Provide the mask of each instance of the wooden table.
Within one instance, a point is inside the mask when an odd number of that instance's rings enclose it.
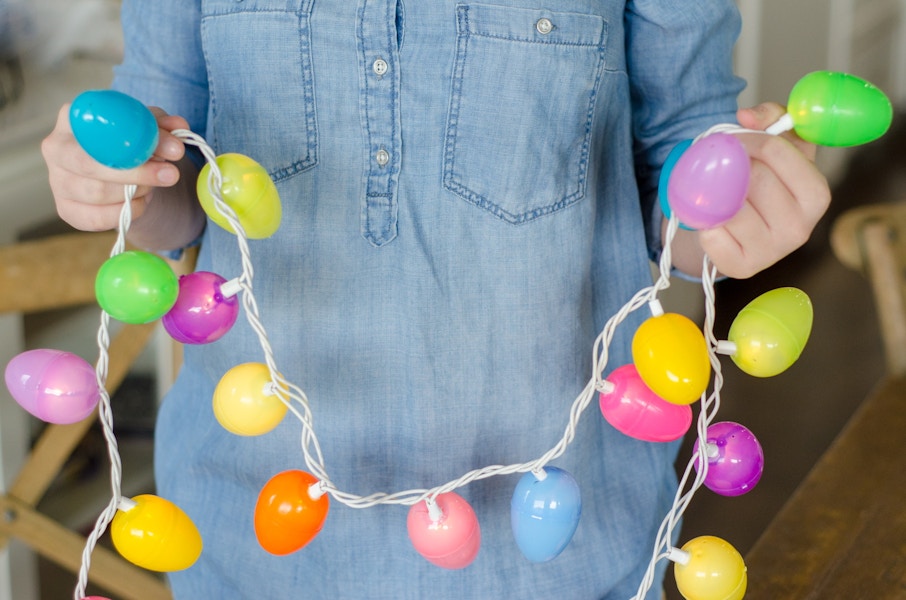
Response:
[[[906,599],[906,381],[905,377],[882,382],[864,402],[832,445],[815,466],[746,557],[749,585],[745,600]]]

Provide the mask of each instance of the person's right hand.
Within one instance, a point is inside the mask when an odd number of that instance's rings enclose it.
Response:
[[[62,106],[54,129],[42,142],[41,150],[48,169],[49,181],[59,216],[76,229],[87,231],[102,231],[116,228],[124,200],[124,185],[138,185],[132,204],[132,216],[136,219],[142,215],[156,187],[170,187],[177,183],[180,176],[179,169],[172,163],[181,159],[185,153],[184,143],[169,132],[175,129],[188,129],[188,123],[181,117],[168,115],[162,110],[154,107],[150,109],[157,119],[160,130],[159,142],[152,159],[135,169],[121,170],[107,167],[94,160],[80,146],[73,135],[69,121],[70,104]]]

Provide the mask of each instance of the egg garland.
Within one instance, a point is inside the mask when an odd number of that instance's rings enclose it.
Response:
[[[241,307],[261,338],[265,361],[236,366],[218,385],[211,408],[224,428],[237,435],[262,435],[277,427],[291,411],[303,427],[302,453],[307,469],[277,473],[264,486],[252,513],[255,532],[263,550],[279,556],[301,551],[320,531],[328,515],[328,497],[358,509],[382,503],[410,505],[406,526],[414,550],[438,568],[465,569],[479,556],[481,532],[478,516],[456,489],[482,477],[523,472],[511,499],[511,524],[516,545],[530,562],[552,561],[568,546],[581,518],[580,486],[568,472],[549,464],[565,452],[583,412],[597,394],[605,425],[648,444],[679,440],[692,425],[691,405],[700,400],[698,444],[679,485],[678,496],[655,541],[655,552],[636,599],[646,596],[658,560],[672,560],[678,587],[687,600],[737,600],[745,594],[746,572],[742,559],[728,542],[712,536],[693,539],[680,548],[672,547],[673,530],[695,491],[702,485],[728,497],[750,491],[761,477],[764,456],[753,434],[739,423],[714,423],[722,384],[719,355],[728,355],[741,370],[758,378],[779,375],[800,356],[811,330],[811,303],[803,291],[788,287],[763,294],[740,312],[725,341],[713,337],[713,270],[706,261],[702,277],[708,300],[704,331],[682,315],[664,312],[656,296],[669,285],[670,245],[678,227],[699,229],[719,226],[732,218],[745,199],[749,163],[733,133],[744,131],[735,126],[719,126],[673,149],[660,179],[659,198],[669,221],[658,281],[639,292],[609,320],[594,347],[594,375],[574,402],[564,439],[541,458],[522,464],[478,469],[438,488],[360,497],[341,491],[330,481],[316,439],[310,406],[302,389],[283,379],[276,367],[254,301],[250,269],[231,280],[209,272],[179,277],[158,266],[155,255],[129,254],[123,247],[133,186],[127,186],[119,237],[109,264],[100,268],[96,292],[104,314],[135,324],[161,319],[174,340],[192,344],[214,343],[229,332]],[[142,568],[164,571],[190,568],[202,551],[202,541],[190,518],[172,503],[152,495],[122,498],[118,492],[121,474],[111,468],[114,497],[89,539],[75,596],[83,599],[92,545],[109,524],[117,551]],[[845,74],[822,72],[806,76],[792,91],[787,115],[766,133],[775,134],[793,128],[802,138],[826,145],[853,145],[877,139],[890,125],[885,96],[869,84]],[[281,218],[279,195],[265,171],[250,158],[239,155],[216,156],[203,139],[191,132],[179,129],[172,134],[199,148],[207,161],[198,180],[199,201],[213,222],[236,235],[239,251],[249,264],[247,240],[269,237],[277,231]],[[99,403],[104,431],[113,437],[101,359],[93,385],[82,361],[45,351],[14,358],[7,367],[6,385],[23,408],[44,420],[81,419]],[[159,134],[154,116],[138,102],[112,91],[91,91],[73,101],[70,117],[76,139],[101,164],[124,169],[140,165],[154,152]],[[615,330],[628,314],[647,306],[652,314],[636,331],[632,345],[633,363],[608,371],[607,351]],[[47,410],[50,389],[71,389],[72,408]],[[76,373],[71,381],[50,383],[64,373]],[[253,182],[248,188],[237,184],[241,179]],[[130,270],[143,273],[129,280]]]

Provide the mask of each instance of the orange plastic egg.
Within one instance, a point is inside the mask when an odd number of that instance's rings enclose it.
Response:
[[[169,501],[154,495],[147,494],[137,496],[131,500],[136,504],[131,509],[118,511],[111,523],[110,533],[114,546],[123,557],[140,567],[153,571],[168,572],[183,570],[192,566],[201,554],[202,548],[202,539],[192,520],[177,506]]]
[[[319,481],[312,475],[301,470],[287,470],[276,475],[266,483],[259,495],[254,514],[254,529],[260,545],[267,551],[276,555],[285,555],[296,551],[307,545],[320,531],[328,514],[329,502],[327,494],[320,495],[310,489]]]
[[[640,376],[650,389],[663,399],[676,404],[690,404],[701,398],[709,382],[711,370],[706,342],[700,329],[687,317],[674,313],[666,313],[648,318],[637,330],[632,340],[632,357]]]

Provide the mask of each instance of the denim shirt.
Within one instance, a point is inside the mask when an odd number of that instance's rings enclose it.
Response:
[[[241,152],[262,163],[276,183],[283,201],[283,224],[273,237],[250,243],[256,267],[255,294],[281,373],[307,391],[328,472],[340,489],[359,494],[435,487],[485,465],[522,463],[538,458],[561,439],[571,405],[591,376],[593,342],[608,318],[650,279],[649,257],[658,253],[660,216],[652,200],[660,165],[674,144],[733,118],[741,83],[732,75],[731,52],[740,24],[732,0],[556,0],[160,0],[124,1],[126,56],[115,77],[115,87],[185,118],[220,152]],[[417,554],[406,535],[406,506],[353,509],[333,500],[323,531],[305,549],[285,557],[270,556],[256,542],[251,519],[258,493],[269,478],[284,469],[303,469],[299,424],[290,416],[271,434],[246,438],[227,433],[213,418],[210,394],[222,375],[236,364],[264,360],[257,340],[243,318],[227,336],[211,345],[187,348],[184,368],[160,411],[155,470],[160,494],[176,502],[195,520],[206,543],[198,564],[171,577],[176,598],[457,598],[628,598],[635,593],[651,553],[657,526],[673,500],[675,444],[646,444],[613,431],[593,404],[583,416],[574,442],[555,463],[575,476],[584,499],[581,521],[570,546],[555,560],[537,565],[522,557],[510,532],[509,505],[519,475],[492,477],[457,490],[473,506],[482,528],[482,547],[473,565],[461,570],[440,570]],[[197,267],[231,278],[240,273],[235,238],[209,222]],[[643,314],[634,314],[617,330],[607,369],[629,362],[628,342]]]

